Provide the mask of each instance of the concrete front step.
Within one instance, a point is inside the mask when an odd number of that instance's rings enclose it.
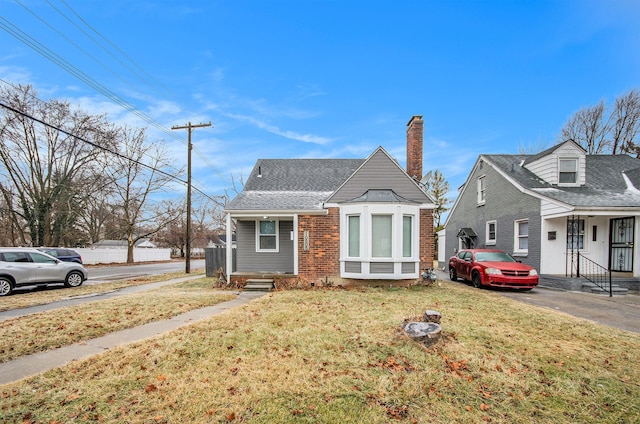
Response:
[[[274,287],[274,280],[270,279],[248,279],[243,289],[243,290],[248,291],[271,291]]]
[[[608,288],[604,289],[598,286],[593,283],[588,282],[582,284],[582,291],[590,292],[597,294],[609,294]],[[612,283],[611,292],[614,295],[625,295],[630,291],[626,288],[622,288]]]

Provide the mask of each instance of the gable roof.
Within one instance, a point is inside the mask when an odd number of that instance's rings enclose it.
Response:
[[[522,165],[531,155],[482,155],[483,159],[489,162],[506,177],[516,183],[522,188],[538,195],[576,207],[640,207],[640,187],[631,185],[640,179],[640,159],[633,158],[627,155],[586,155],[586,182],[583,186],[571,187],[557,186],[545,182]]]
[[[362,165],[365,159],[258,159],[244,187],[243,191],[230,202],[225,209],[226,212],[237,211],[261,211],[265,210],[276,211],[307,211],[322,210],[322,203],[350,176]]]
[[[530,155],[526,155],[525,162],[523,163],[528,164],[534,162],[558,150],[566,145],[571,145],[575,149],[582,152],[584,154],[586,154],[586,150],[580,145],[572,140],[568,140],[553,146],[543,151],[536,154]]]
[[[241,193],[231,201],[225,209],[227,213],[246,213],[289,212],[293,213],[306,212],[310,213],[324,211],[324,202],[339,202],[352,201],[361,197],[370,189],[385,190],[386,194],[395,189],[394,196],[386,196],[387,200],[426,204],[434,203],[420,186],[414,181],[382,147],[378,147],[367,159],[261,159],[257,161]]]
[[[407,173],[382,147],[378,147],[350,177],[327,199],[327,203],[338,203],[352,201],[364,195],[367,190],[381,190],[385,191],[394,190],[395,194],[409,202],[435,205],[433,201],[418,183],[412,178]]]

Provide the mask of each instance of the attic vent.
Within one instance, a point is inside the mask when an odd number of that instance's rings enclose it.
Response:
[[[261,166],[258,166],[258,177],[260,178],[262,177],[261,170]]]

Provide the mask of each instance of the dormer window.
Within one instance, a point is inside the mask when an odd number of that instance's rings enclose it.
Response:
[[[558,183],[561,185],[572,185],[578,183],[578,158],[560,158],[559,161],[559,168]]]

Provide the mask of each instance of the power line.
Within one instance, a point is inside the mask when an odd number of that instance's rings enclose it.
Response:
[[[44,105],[49,106],[51,106],[51,103],[42,99],[39,98],[30,92],[26,94],[34,100],[39,102]],[[16,86],[16,85],[1,78],[0,77],[0,82],[1,82],[11,87],[16,90],[20,90],[20,87]],[[178,173],[181,171],[171,165],[167,165],[168,168],[170,168]],[[144,154],[148,156],[146,153]]]
[[[128,157],[120,153],[99,145],[67,131],[54,125],[48,123],[27,113],[19,110],[0,101],[0,106],[15,113],[39,123],[47,127],[60,132],[66,135],[77,139],[95,148],[99,149],[116,156],[163,175],[174,181],[184,184],[188,182],[177,177],[162,170],[146,164],[140,161]],[[205,197],[215,202],[215,198],[210,196],[199,189],[194,187],[196,191]]]
[[[137,116],[155,128],[184,144],[184,140],[175,136],[175,134],[146,114],[140,111],[116,94],[67,61],[4,18],[0,16],[7,24],[0,22],[0,27],[13,36],[52,62],[99,92],[126,110]],[[61,2],[87,27],[112,46],[123,56],[151,79],[146,81],[151,86],[157,85],[172,95],[165,87],[160,85],[134,61],[113,43],[97,31],[63,0]],[[65,36],[17,0],[22,7],[79,50],[84,53],[125,83],[129,83]],[[137,73],[127,66],[101,44],[79,27],[62,11],[54,6],[50,1],[46,0],[49,5],[91,40],[135,75],[143,80]],[[194,147],[196,153],[210,169],[214,171],[222,180],[226,179],[213,164],[198,148]]]
[[[115,93],[95,80],[84,72],[76,67],[54,52],[14,25],[5,18],[1,16],[0,27],[19,40],[72,75],[79,79],[128,111],[137,116],[161,131],[175,138],[175,135],[148,115],[138,110]],[[178,141],[184,142],[183,139]]]
[[[117,51],[122,56],[144,75],[142,75],[118,57],[101,43],[85,31],[62,11],[51,3],[51,1],[45,0],[48,4],[69,22],[119,63],[142,81],[153,87],[155,85],[163,89],[166,94],[173,95],[169,89],[159,83],[141,67],[130,57],[113,43],[93,27],[85,20],[67,3],[63,0],[59,0],[71,11],[75,17],[94,33]]]

